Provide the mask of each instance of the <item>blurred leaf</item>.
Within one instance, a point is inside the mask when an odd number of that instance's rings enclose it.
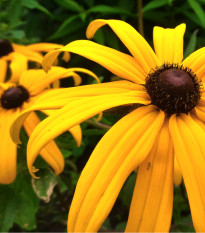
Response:
[[[189,40],[188,44],[184,53],[184,58],[188,57],[191,53],[195,51],[197,42],[197,37],[198,29],[196,29],[192,34]]]
[[[204,29],[205,27],[205,14],[202,8],[199,3],[195,0],[188,0],[188,2],[191,7],[197,16],[201,23],[201,25]]]
[[[39,179],[32,179],[32,185],[35,192],[38,197],[42,200],[47,203],[50,201],[50,198],[53,192],[53,190],[57,183],[57,179],[55,174],[49,169],[41,169],[38,173],[37,175],[41,178]]]
[[[148,3],[148,4],[143,7],[143,12],[149,11],[154,9],[157,8],[158,8],[165,5],[169,4],[169,0],[155,0]]]
[[[12,36],[18,39],[22,39],[25,35],[25,32],[22,30],[12,30],[9,32],[13,35]]]
[[[126,227],[127,223],[125,220],[124,222],[122,222],[116,225],[118,226],[115,227],[115,231],[120,232],[124,232]]]
[[[105,5],[98,5],[96,6],[95,6],[89,9],[87,12],[97,13],[112,14],[124,14],[129,15],[131,16],[132,14],[128,11],[122,8],[118,7],[113,7]]]
[[[33,0],[21,0],[21,2],[22,6],[26,7],[30,9],[37,9],[41,11],[51,17],[53,17],[53,15],[44,7],[37,2],[39,1]]]
[[[82,12],[84,10],[76,1],[70,0],[55,0],[55,2],[56,2],[63,7],[68,9],[72,11],[78,12]]]
[[[75,15],[68,18],[68,19],[64,21],[55,33],[48,38],[48,40],[51,40],[59,38],[67,34],[74,28],[73,25],[75,20],[79,18],[79,15]]]

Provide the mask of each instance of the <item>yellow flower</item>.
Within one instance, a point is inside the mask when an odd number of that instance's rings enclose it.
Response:
[[[36,102],[37,102],[41,95],[45,93],[52,96],[52,91],[58,92],[61,88],[52,89],[48,89],[49,85],[55,81],[61,78],[73,77],[76,85],[80,84],[81,80],[80,76],[76,72],[80,72],[87,73],[97,78],[93,73],[86,70],[87,69],[73,68],[68,69],[60,67],[53,67],[47,74],[41,69],[32,69],[24,71],[20,77],[18,84],[10,81],[4,83],[0,83],[0,145],[1,149],[0,156],[0,183],[7,184],[12,183],[16,176],[16,164],[17,146],[10,137],[10,128],[13,120],[20,112],[32,106]],[[54,141],[51,141],[42,149],[40,153],[42,157],[54,170],[56,174],[62,173],[64,166],[64,160],[60,151]],[[68,102],[68,100],[64,98],[57,101],[47,101],[46,99],[42,102],[41,111],[47,115],[51,114],[56,110],[50,110],[52,109],[60,108]],[[29,136],[40,121],[38,117],[35,113],[31,113],[25,121],[22,121],[23,127]],[[79,125],[78,125],[70,129],[68,129],[75,139],[78,146],[80,146],[81,140],[81,130]],[[33,172],[38,171],[34,167],[30,167]],[[63,88],[64,91],[68,91],[68,88]],[[48,104],[50,109],[46,111]]]
[[[14,43],[10,43],[9,40],[4,39],[0,39],[0,71],[1,69],[0,78],[0,82],[4,82],[5,81],[7,72],[8,64],[11,70],[11,78],[10,78],[12,82],[17,82],[19,77],[22,72],[28,68],[28,61],[36,62],[40,64],[41,64],[43,57],[44,56],[40,53],[43,52],[48,52],[54,49],[62,48],[64,46],[62,45],[50,43],[38,43],[25,46],[23,45],[18,45]],[[69,54],[65,53],[63,58],[67,61],[69,58]]]
[[[174,157],[183,177],[187,192],[194,226],[197,231],[205,232],[205,146],[204,142],[205,134],[205,93],[203,87],[203,76],[205,72],[205,48],[199,49],[183,61],[183,38],[185,30],[185,24],[181,24],[174,29],[166,29],[156,26],[153,33],[155,53],[142,36],[127,23],[116,20],[94,20],[87,29],[87,35],[90,39],[98,29],[104,25],[109,25],[128,49],[132,56],[86,40],[75,41],[58,50],[48,53],[45,57],[43,62],[45,70],[49,70],[53,62],[61,51],[66,51],[76,53],[94,61],[105,67],[114,74],[126,80],[122,81],[71,88],[74,97],[82,95],[81,99],[72,100],[64,107],[40,123],[33,132],[28,143],[28,158],[34,159],[43,146],[64,131],[104,110],[121,105],[139,104],[138,108],[134,109],[115,124],[104,136],[97,145],[80,176],[70,210],[68,220],[68,232],[92,232],[98,230],[111,210],[120,191],[128,176],[138,167],[138,172],[127,224],[126,231],[131,232],[165,232],[169,231],[172,215],[173,202],[174,164]],[[38,104],[21,114],[14,123],[11,131],[14,141],[18,142],[18,136],[21,125],[21,119],[25,119],[29,112],[38,109]],[[69,97],[65,92],[55,98]]]

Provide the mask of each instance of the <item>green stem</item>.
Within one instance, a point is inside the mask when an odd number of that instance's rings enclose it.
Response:
[[[138,12],[138,20],[139,28],[139,32],[143,37],[144,35],[143,22],[143,18],[142,5],[142,1],[144,0],[137,0]]]

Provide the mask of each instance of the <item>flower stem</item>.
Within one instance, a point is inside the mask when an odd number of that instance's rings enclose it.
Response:
[[[143,17],[142,6],[142,1],[144,0],[137,0],[138,14],[138,19],[139,29],[139,33],[144,37],[143,21]]]
[[[86,121],[87,123],[95,127],[102,129],[110,129],[111,127],[111,126],[98,122],[90,119]]]

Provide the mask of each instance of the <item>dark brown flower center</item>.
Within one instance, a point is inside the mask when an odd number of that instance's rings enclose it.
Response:
[[[0,57],[2,57],[9,54],[10,53],[14,51],[12,46],[10,42],[8,41],[10,40],[4,39],[0,39]]]
[[[146,79],[146,83],[145,86],[147,91],[151,98],[153,104],[157,106],[162,110],[169,115],[176,113],[187,113],[191,110],[198,104],[200,97],[200,83],[196,76],[190,69],[184,68],[175,64],[169,65],[166,64],[161,67],[157,68],[155,71],[150,73]]]
[[[29,94],[27,90],[22,86],[15,86],[17,87],[12,87],[6,90],[1,97],[1,106],[6,109],[10,109],[20,107],[23,103],[24,102],[29,99]]]

